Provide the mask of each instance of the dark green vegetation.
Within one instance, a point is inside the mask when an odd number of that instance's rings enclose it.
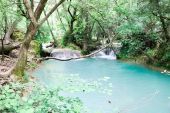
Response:
[[[0,88],[0,112],[3,113],[79,113],[83,110],[81,101],[77,98],[66,98],[58,95],[59,90],[49,90],[42,87],[37,86],[39,85],[30,84],[12,83],[13,84],[6,85]],[[34,89],[30,89],[30,87],[32,88]],[[31,92],[31,94],[28,93]]]
[[[117,55],[119,59],[130,59],[143,61],[145,63],[164,68],[170,69],[170,0],[0,0],[0,55],[2,64],[10,64],[6,58],[11,57],[15,64],[8,66],[0,65],[0,78],[7,78],[11,75],[16,75],[16,77],[22,80],[25,74],[25,70],[30,67],[34,67],[38,60],[37,60],[42,54],[42,44],[48,42],[52,42],[52,46],[59,48],[70,48],[80,50],[83,55],[89,54],[94,51],[112,42],[119,42],[123,45],[120,51]],[[34,107],[34,100],[31,104],[22,106],[19,100],[18,104],[14,102],[15,109],[8,109],[12,106],[4,104],[3,112],[19,109],[18,106],[25,108],[25,106]],[[3,94],[11,96],[15,95],[16,91],[8,93],[8,88],[6,93],[2,86],[0,94]],[[61,98],[57,96],[59,100],[67,103],[71,100],[67,99],[60,100]],[[52,103],[42,103],[48,106],[54,106]],[[3,97],[3,102],[9,101],[7,97]],[[44,108],[42,112],[46,112],[46,108]],[[54,108],[54,110],[59,110],[58,108]],[[50,94],[52,93],[48,92],[46,93]],[[15,97],[13,101],[16,101]],[[42,109],[38,108],[36,109],[42,110]]]
[[[166,0],[152,0],[148,1],[146,0],[136,4],[132,5],[131,9],[124,8],[124,6],[120,5],[117,10],[118,10],[121,17],[126,19],[117,29],[120,34],[117,38],[119,40],[123,43],[123,49],[122,47],[121,52],[119,55],[120,58],[124,58],[129,59],[127,58],[135,59],[139,59],[143,57],[145,61],[145,63],[152,64],[152,65],[166,67],[168,70],[170,67],[170,54],[169,56],[170,48],[170,40],[169,42],[170,36],[170,17],[169,19],[170,11],[169,7],[170,5],[170,1]]]
[[[167,0],[147,0],[143,1],[139,0],[129,0],[131,1],[123,0],[118,0],[114,2],[109,0],[103,1],[97,1],[94,0],[90,1],[84,1],[80,2],[73,1],[63,6],[65,10],[61,12],[67,15],[61,15],[60,18],[65,19],[68,24],[64,24],[66,31],[64,34],[62,41],[62,45],[66,46],[71,43],[77,46],[81,49],[83,54],[88,54],[102,44],[101,41],[105,40],[105,42],[115,41],[122,42],[123,46],[118,57],[121,59],[142,59],[148,64],[164,67],[168,69],[170,66],[169,44],[170,36],[170,11],[169,6],[170,8],[170,2]]]

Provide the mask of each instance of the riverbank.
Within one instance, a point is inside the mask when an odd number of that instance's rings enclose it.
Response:
[[[165,74],[170,75],[170,70],[167,69],[163,67],[160,67],[149,64],[147,64],[145,60],[140,58],[136,58],[132,59],[133,58],[129,59],[117,59],[120,61],[133,64],[138,64],[146,67],[153,70],[158,71],[162,73],[167,73]]]

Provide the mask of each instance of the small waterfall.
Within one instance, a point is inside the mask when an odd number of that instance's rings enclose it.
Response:
[[[80,52],[75,50],[67,49],[55,49],[51,52],[51,56],[59,59],[64,59],[77,58],[81,56]]]
[[[94,57],[98,58],[102,58],[116,60],[117,59],[114,51],[110,48],[108,48],[104,49],[105,50],[98,52],[100,53],[95,54]]]
[[[53,49],[51,53],[51,56],[59,59],[66,60],[64,59],[77,58],[81,56],[81,55],[80,51],[73,50],[69,49]],[[93,57],[99,58],[103,58],[107,59],[116,60],[116,56],[114,51],[110,48],[107,48],[95,54]]]

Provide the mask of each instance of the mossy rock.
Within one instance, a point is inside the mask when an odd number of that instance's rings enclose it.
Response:
[[[24,32],[23,32],[19,30],[15,30],[13,33],[11,38],[14,40],[19,41],[23,41],[24,40],[24,36],[25,36]]]
[[[33,40],[30,45],[30,47],[31,53],[37,56],[39,56],[41,51],[41,45],[38,41],[34,40]]]

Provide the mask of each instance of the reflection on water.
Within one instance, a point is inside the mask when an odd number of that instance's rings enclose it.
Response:
[[[61,94],[66,96],[79,97],[84,103],[87,108],[89,113],[133,113],[170,113],[170,89],[169,91],[170,85],[170,77],[160,73],[143,67],[138,65],[124,63],[114,60],[100,59],[93,58],[91,59],[77,60],[65,62],[61,62],[52,60],[47,61],[38,69],[33,74],[38,77],[41,83],[51,88],[54,87],[62,87],[66,89]]]

